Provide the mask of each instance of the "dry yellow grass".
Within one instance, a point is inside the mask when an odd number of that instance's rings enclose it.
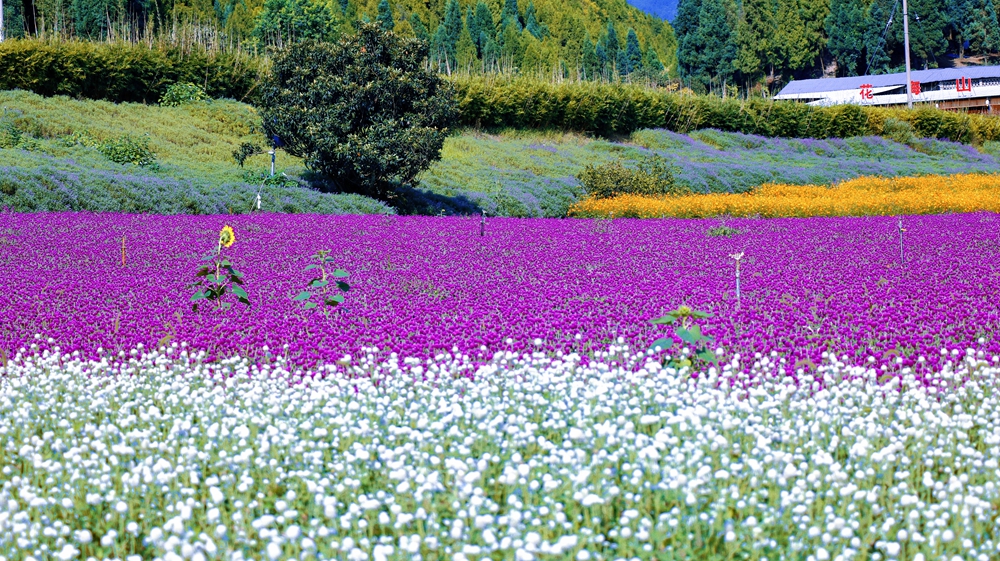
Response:
[[[675,197],[660,197],[622,196],[606,199],[587,199],[572,206],[568,215],[579,217],[634,217],[641,218],[674,217],[698,218],[723,215],[775,217],[848,216],[914,214],[931,214],[985,211],[1000,212],[1000,174],[963,174],[959,175],[886,178],[863,177],[831,186],[766,184],[748,194],[710,194]]]

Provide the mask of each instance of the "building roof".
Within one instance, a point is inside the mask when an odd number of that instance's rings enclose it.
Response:
[[[856,90],[863,84],[870,84],[874,88],[904,86],[906,82],[906,73],[835,78],[829,78],[794,80],[787,84],[777,95],[782,96],[788,95],[819,94],[833,91]],[[971,67],[922,70],[911,70],[911,80],[922,83],[952,81],[962,78],[976,79],[991,78],[1000,78],[1000,66],[969,66]]]

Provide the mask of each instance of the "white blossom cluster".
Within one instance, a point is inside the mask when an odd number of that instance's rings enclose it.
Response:
[[[488,364],[474,365],[467,356],[441,355],[428,362],[369,354],[306,373],[279,361],[259,365],[238,358],[212,363],[176,344],[154,353],[138,349],[125,359],[86,360],[32,344],[0,369],[0,560],[367,559],[617,559],[704,558],[834,560],[944,559],[985,561],[1000,556],[1000,370],[997,359],[969,349],[933,379],[845,365],[834,357],[814,372],[792,372],[776,357],[732,358],[717,369],[678,372],[619,343],[586,364],[576,355],[498,353]]]

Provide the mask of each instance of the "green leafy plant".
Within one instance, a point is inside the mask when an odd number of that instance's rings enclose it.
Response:
[[[716,227],[710,228],[706,234],[710,237],[731,237],[742,233],[742,231],[725,225],[721,225]]]
[[[174,107],[193,102],[210,100],[211,99],[201,87],[193,83],[187,82],[179,82],[168,86],[160,100],[160,105],[165,106]]]
[[[278,137],[289,154],[303,158],[307,167],[326,176],[341,190],[386,200],[417,183],[417,175],[441,157],[441,149],[458,115],[457,101],[450,83],[425,67],[428,45],[420,40],[403,38],[374,24],[361,22],[355,35],[345,37],[335,44],[307,41],[293,44],[274,58],[272,75],[262,85],[259,105],[264,131],[268,137]]]
[[[659,196],[677,196],[691,193],[690,188],[677,184],[674,175],[674,167],[667,160],[657,155],[643,159],[636,169],[627,167],[619,160],[596,166],[588,165],[577,177],[590,197],[601,199],[624,195]]]
[[[331,294],[330,283],[330,277],[334,278],[333,285],[341,292],[346,293],[351,289],[350,285],[341,279],[347,278],[350,274],[341,269],[336,269],[328,274],[326,266],[334,260],[329,255],[329,250],[320,250],[310,257],[319,262],[307,265],[305,271],[320,269],[320,276],[311,279],[308,285],[309,290],[304,290],[294,297],[295,301],[301,302],[304,309],[313,309],[320,305],[316,302],[310,300],[317,295],[324,306],[323,311],[329,318],[329,308],[342,304],[345,300],[343,294]]]
[[[107,139],[97,144],[96,149],[111,161],[120,164],[132,164],[142,167],[157,167],[155,155],[149,148],[149,138],[145,136],[137,137],[129,134],[125,134],[115,138]]]
[[[229,309],[233,304],[224,300],[226,293],[232,293],[240,303],[249,307],[250,303],[247,293],[243,287],[244,281],[244,274],[234,268],[233,263],[229,259],[221,257],[222,249],[230,247],[235,241],[235,235],[233,229],[226,224],[220,232],[217,252],[204,256],[203,261],[210,262],[201,266],[196,274],[196,281],[188,287],[199,289],[191,298],[193,309],[197,313],[200,301],[207,301],[215,303],[217,309]]]
[[[241,168],[243,167],[246,160],[252,156],[266,153],[259,145],[249,142],[245,142],[240,144],[238,148],[232,152],[232,157]]]
[[[709,318],[711,314],[695,310],[685,305],[681,305],[678,309],[668,312],[665,316],[652,320],[651,323],[657,325],[675,325],[674,334],[690,347],[692,351],[690,356],[682,354],[669,360],[667,365],[674,367],[689,367],[694,365],[694,359],[717,364],[718,358],[711,348],[714,338],[703,333],[700,325],[696,324],[697,320]],[[674,345],[674,340],[668,336],[652,342],[651,349],[656,350],[668,350]]]

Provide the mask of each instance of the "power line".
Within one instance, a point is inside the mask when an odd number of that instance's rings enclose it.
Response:
[[[874,49],[870,54],[868,61],[866,63],[866,67],[865,76],[869,75],[871,65],[885,41],[889,29],[893,21],[896,10],[900,2],[894,2],[892,11],[885,27]]]

